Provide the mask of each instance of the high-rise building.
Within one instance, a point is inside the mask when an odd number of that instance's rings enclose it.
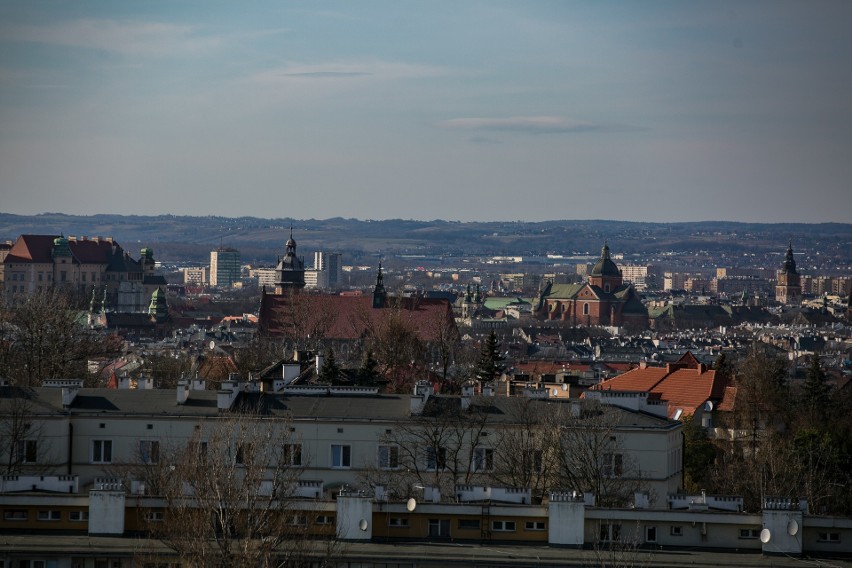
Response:
[[[226,287],[231,287],[240,282],[241,266],[240,253],[235,249],[221,247],[211,252],[210,261],[210,269],[209,278],[211,286]]]
[[[342,282],[342,255],[339,253],[333,253],[321,251],[314,252],[314,270],[326,272],[325,278],[319,277],[317,282],[324,281],[324,286],[317,287],[339,288]]]

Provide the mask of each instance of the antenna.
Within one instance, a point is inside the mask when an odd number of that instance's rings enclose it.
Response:
[[[760,533],[760,541],[764,544],[766,544],[770,542],[771,538],[771,533],[769,529],[768,528],[764,528]]]
[[[413,498],[409,498],[406,505],[406,509],[410,512],[413,512],[415,509],[417,504],[415,499]]]
[[[710,412],[713,410],[714,406],[713,402],[709,400],[707,400],[704,405],[704,409],[706,412]]]
[[[358,526],[361,531],[366,531],[368,527],[368,521],[365,519],[361,519]]]

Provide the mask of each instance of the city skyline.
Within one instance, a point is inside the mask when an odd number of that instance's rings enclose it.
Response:
[[[845,29],[852,7],[842,2],[672,3],[668,2],[398,3],[223,3],[150,3],[133,5],[93,2],[54,5],[11,2],[0,6],[0,166],[4,212],[22,214],[46,212],[202,215],[315,218],[493,220],[611,219],[637,221],[850,222],[852,71],[848,65],[852,43]]]

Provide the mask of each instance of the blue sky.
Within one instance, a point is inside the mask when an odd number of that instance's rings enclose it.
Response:
[[[111,1],[97,2],[0,2],[0,209],[5,212],[26,214],[39,212],[208,215],[310,218],[346,217],[475,220],[614,219],[658,221],[725,220],[754,221],[852,222],[852,2],[695,2],[445,1],[321,2]]]

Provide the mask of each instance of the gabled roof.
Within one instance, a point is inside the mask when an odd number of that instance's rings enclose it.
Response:
[[[669,403],[669,417],[675,416],[679,409],[684,416],[693,415],[708,399],[720,404],[727,393],[728,379],[712,370],[708,370],[688,351],[676,362],[663,367],[655,367],[637,368],[594,386],[592,389],[628,392],[648,392]]]
[[[52,253],[55,239],[59,238],[59,235],[36,235],[27,234],[19,236],[10,250],[5,262],[12,263],[16,262],[53,263]],[[119,245],[110,239],[81,239],[69,238],[67,242],[74,262],[85,264],[105,264],[110,263],[115,255],[127,256]],[[138,267],[137,262],[130,259],[130,262]]]
[[[372,308],[372,296],[351,296],[297,293],[292,294],[263,294],[259,316],[259,327],[263,333],[273,336],[285,336],[292,332],[322,336],[328,339],[340,339],[349,340],[369,337],[384,326],[394,317],[398,317],[402,323],[409,324],[425,342],[437,340],[441,325],[450,326],[450,333],[458,334],[452,314],[452,307],[446,299],[415,298],[390,299],[386,308]]]

